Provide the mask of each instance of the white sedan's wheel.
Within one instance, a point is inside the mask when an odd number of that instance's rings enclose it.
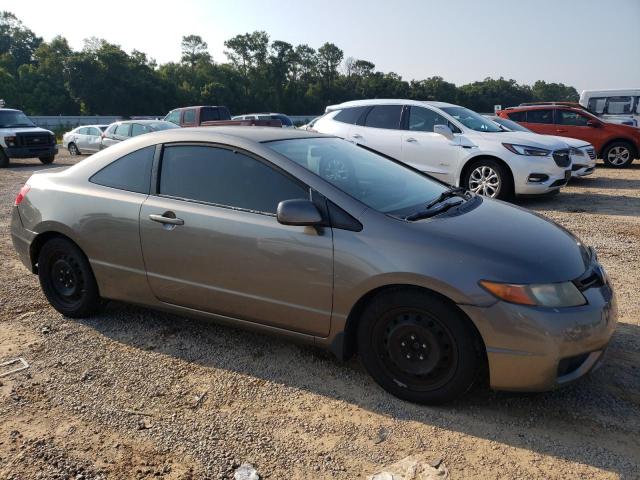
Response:
[[[77,147],[74,143],[70,143],[68,146],[68,151],[71,156],[74,156],[79,155],[80,152],[79,151]]]

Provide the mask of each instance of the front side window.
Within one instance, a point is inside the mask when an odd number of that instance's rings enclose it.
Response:
[[[364,126],[373,128],[392,129],[399,129],[402,106],[400,105],[380,105],[372,108],[367,115],[365,119]]]
[[[189,109],[184,111],[183,122],[184,123],[186,124],[195,123],[196,119],[196,110],[194,109]]]
[[[449,125],[449,121],[445,118],[432,110],[426,108],[411,106],[409,114],[409,122],[408,126],[409,130],[414,131],[433,132],[433,127],[438,124],[443,125]]]
[[[87,127],[83,127],[79,129],[78,129],[77,133],[81,135],[87,135],[89,129]]]
[[[353,107],[351,108],[346,108],[339,111],[333,118],[335,120],[343,123],[352,124],[356,124],[356,123],[367,108],[368,107]]]
[[[92,127],[87,130],[89,130],[88,134],[94,136],[100,136],[101,134],[100,130],[99,129],[95,127]]]
[[[115,132],[114,132],[116,136],[126,137],[129,136],[131,124],[121,124],[116,127]]]
[[[300,138],[267,142],[263,144],[317,175],[332,185],[371,208],[384,213],[399,215],[414,211],[417,206],[426,205],[446,189],[443,185],[401,164],[388,159],[378,154],[338,138]]]
[[[149,194],[151,170],[155,150],[155,146],[149,146],[131,153],[111,163],[95,174],[90,178],[90,182],[101,185],[126,191]]]
[[[593,112],[597,114],[603,114],[606,106],[606,97],[594,97],[589,99],[588,104],[588,109]]]
[[[567,110],[556,110],[556,123],[563,125],[578,126],[587,126],[588,118],[575,111]]]
[[[607,102],[606,113],[609,114],[629,114],[632,112],[633,104],[633,97],[629,96],[620,96],[616,97],[610,97]]]
[[[516,122],[526,122],[527,120],[526,121],[527,112],[525,111],[517,111],[515,112],[511,112],[507,114],[507,115],[511,121],[512,120]]]
[[[527,115],[526,119],[527,123],[548,124],[553,124],[553,110],[549,109],[535,109],[527,111]]]
[[[454,106],[452,107],[443,107],[442,110],[467,127],[475,131],[484,132],[500,132],[502,131],[496,124],[477,113],[464,107]]]
[[[168,146],[163,154],[160,178],[160,194],[168,196],[275,215],[279,202],[290,199],[309,199],[309,189],[266,164],[242,153],[222,148],[203,146],[179,146]]]

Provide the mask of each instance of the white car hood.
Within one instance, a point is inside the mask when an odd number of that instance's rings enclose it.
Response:
[[[541,135],[530,132],[513,132],[509,131],[497,132],[474,132],[465,133],[469,138],[479,137],[485,140],[490,140],[502,143],[508,143],[536,147],[550,150],[567,149],[567,143],[565,138],[545,135]]]
[[[0,128],[0,131],[4,131],[4,130],[13,132],[18,133],[40,133],[45,132],[49,133],[53,135],[53,131],[47,130],[36,126],[34,127],[10,127]]]

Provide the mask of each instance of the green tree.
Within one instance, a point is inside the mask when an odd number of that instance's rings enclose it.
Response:
[[[537,80],[531,88],[532,96],[535,101],[562,101],[577,102],[579,99],[579,95],[577,91],[574,87],[564,85],[563,83],[548,83],[542,80]]]
[[[208,46],[199,35],[182,36],[181,48],[182,46],[182,54],[181,59],[182,63],[188,64],[193,69],[197,63],[212,63],[212,58],[208,51]]]

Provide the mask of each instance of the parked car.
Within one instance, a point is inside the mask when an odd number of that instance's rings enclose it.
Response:
[[[182,314],[210,318],[327,347],[342,359],[356,352],[373,378],[385,389],[403,399],[423,403],[442,403],[465,393],[487,366],[492,387],[509,390],[545,390],[569,383],[598,366],[616,325],[616,302],[609,280],[594,252],[566,230],[537,214],[460,189],[449,187],[410,167],[342,139],[302,131],[270,128],[222,127],[214,129],[177,129],[140,136],[99,153],[61,172],[33,174],[18,194],[12,213],[11,235],[20,259],[38,278],[49,303],[66,317],[86,317],[97,311],[104,297]]]
[[[466,108],[448,103],[405,100],[360,100],[327,107],[327,114],[316,122],[314,129],[322,133],[336,135],[390,156],[452,185],[458,185],[484,195],[504,199],[509,198],[514,194],[543,194],[559,190],[571,178],[571,164],[568,147],[562,142],[541,136],[536,138],[516,132],[507,132],[494,123]]]
[[[233,117],[233,120],[280,120],[281,124],[283,128],[295,128],[292,120],[287,116],[283,114],[279,113],[254,113],[250,114],[246,114]]]
[[[100,146],[103,132],[108,128],[108,125],[83,125],[85,126],[80,126],[64,134],[62,140],[62,146],[68,150],[70,155],[79,155],[85,153],[94,153],[100,150]]]
[[[518,106],[536,106],[545,105],[566,106],[581,109],[601,119],[610,123],[614,123],[633,126],[638,126],[637,122],[631,115],[609,115],[599,114],[589,108],[588,107],[577,102],[561,101],[541,101],[537,102],[522,103]]]
[[[108,147],[133,137],[151,132],[179,128],[178,126],[170,122],[154,120],[134,120],[132,121],[121,121],[113,123],[104,131],[101,137],[100,150]]]
[[[592,144],[596,149],[597,154],[607,166],[621,168],[629,166],[638,155],[640,148],[640,129],[629,126],[605,122],[583,109],[558,105],[543,105],[541,106],[522,106],[508,108],[495,113],[501,117],[516,121],[536,133],[581,139]]]
[[[565,137],[555,137],[567,144],[570,149],[570,155],[572,162],[572,177],[581,177],[590,175],[595,171],[596,163],[596,157],[595,148],[590,144],[582,140]],[[493,115],[495,116],[485,116],[510,131],[528,132],[534,135],[539,135],[525,127],[512,120]]]
[[[175,124],[182,127],[192,127],[199,126],[206,122],[211,122],[223,120],[231,120],[231,115],[229,109],[225,106],[189,106],[175,109],[169,112],[164,118],[164,120]]]
[[[0,108],[0,169],[9,166],[10,158],[38,158],[44,164],[49,164],[53,162],[58,151],[55,136],[51,131],[38,127],[20,110]]]
[[[579,102],[582,106],[586,107],[592,112],[601,117],[607,122],[627,124],[633,126],[638,126],[640,122],[640,88],[633,89],[588,90],[581,91]]]

